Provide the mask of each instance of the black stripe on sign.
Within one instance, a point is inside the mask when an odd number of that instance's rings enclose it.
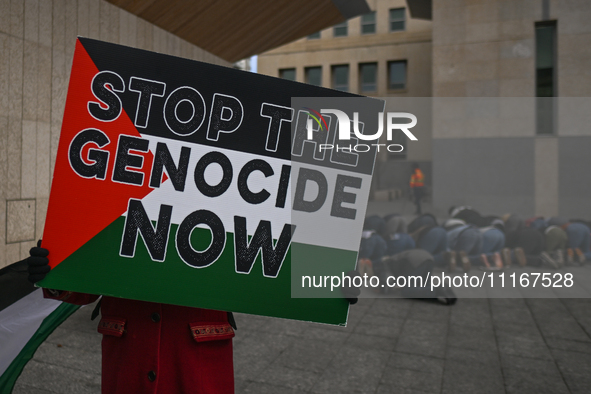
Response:
[[[269,139],[269,128],[272,117],[260,114],[264,104],[283,107],[291,107],[293,97],[359,98],[365,101],[378,112],[383,109],[384,101],[352,94],[191,60],[84,38],[79,39],[99,71],[116,73],[123,81],[124,89],[111,89],[120,99],[125,112],[141,134],[145,134],[270,157],[307,162],[306,158],[291,157],[292,121],[282,121],[277,139]],[[350,171],[370,174],[373,167],[373,156],[370,165],[365,164],[358,169],[340,165],[328,159],[320,163],[315,160],[313,164]],[[240,125],[231,122],[234,111],[226,109],[238,101],[234,112],[243,114]],[[294,109],[294,123],[299,109]],[[236,130],[232,132],[223,132],[236,126]],[[216,127],[221,131],[215,133]],[[75,88],[90,88],[84,86]]]

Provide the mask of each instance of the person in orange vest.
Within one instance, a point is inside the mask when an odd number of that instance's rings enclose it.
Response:
[[[411,192],[415,202],[416,210],[415,214],[422,214],[421,205],[421,200],[424,195],[424,175],[420,169],[418,164],[414,163],[412,167],[413,168],[413,172],[410,179],[410,184]]]

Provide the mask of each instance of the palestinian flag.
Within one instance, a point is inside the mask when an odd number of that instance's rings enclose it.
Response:
[[[323,298],[292,298],[292,263],[295,252],[301,260],[316,262],[315,274],[345,272],[354,268],[365,206],[357,212],[357,220],[331,217],[332,189],[321,209],[304,215],[328,216],[318,227],[314,221],[298,220],[291,209],[292,190],[303,174],[316,174],[324,167],[292,162],[290,123],[298,117],[290,107],[290,97],[316,95],[340,96],[348,94],[83,38],[77,40],[43,239],[53,269],[39,285],[51,288],[141,300],[345,325],[349,303],[325,288]],[[325,171],[325,183],[333,188],[341,172],[350,170],[349,166],[333,167]],[[368,191],[358,199],[366,202],[372,173],[361,174]],[[337,236],[327,236],[332,227],[342,233]]]
[[[16,381],[26,364],[30,360],[41,343],[66,319],[80,307],[78,306],[43,298],[42,289],[34,287],[27,279],[26,263],[20,262],[7,266],[0,270],[0,393],[10,393]]]

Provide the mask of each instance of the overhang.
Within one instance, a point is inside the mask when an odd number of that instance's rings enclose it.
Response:
[[[407,4],[412,18],[417,19],[432,20],[432,0],[407,0]]]
[[[365,0],[106,0],[111,3],[157,26],[230,62],[234,62],[285,44],[356,16],[370,11]]]

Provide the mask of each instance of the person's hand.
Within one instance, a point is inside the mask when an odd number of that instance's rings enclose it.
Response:
[[[348,302],[352,305],[358,303],[358,297],[360,294],[360,289],[353,285],[353,279],[358,276],[362,276],[355,269],[346,273],[346,276],[350,278],[350,283],[344,282],[342,288],[341,288],[344,295]]]
[[[41,247],[41,240],[37,241],[37,246],[30,249],[30,256],[26,259],[28,266],[28,274],[29,272],[28,280],[33,283],[35,283],[43,279],[46,275],[51,269],[49,265],[49,259],[47,258],[49,251]]]

